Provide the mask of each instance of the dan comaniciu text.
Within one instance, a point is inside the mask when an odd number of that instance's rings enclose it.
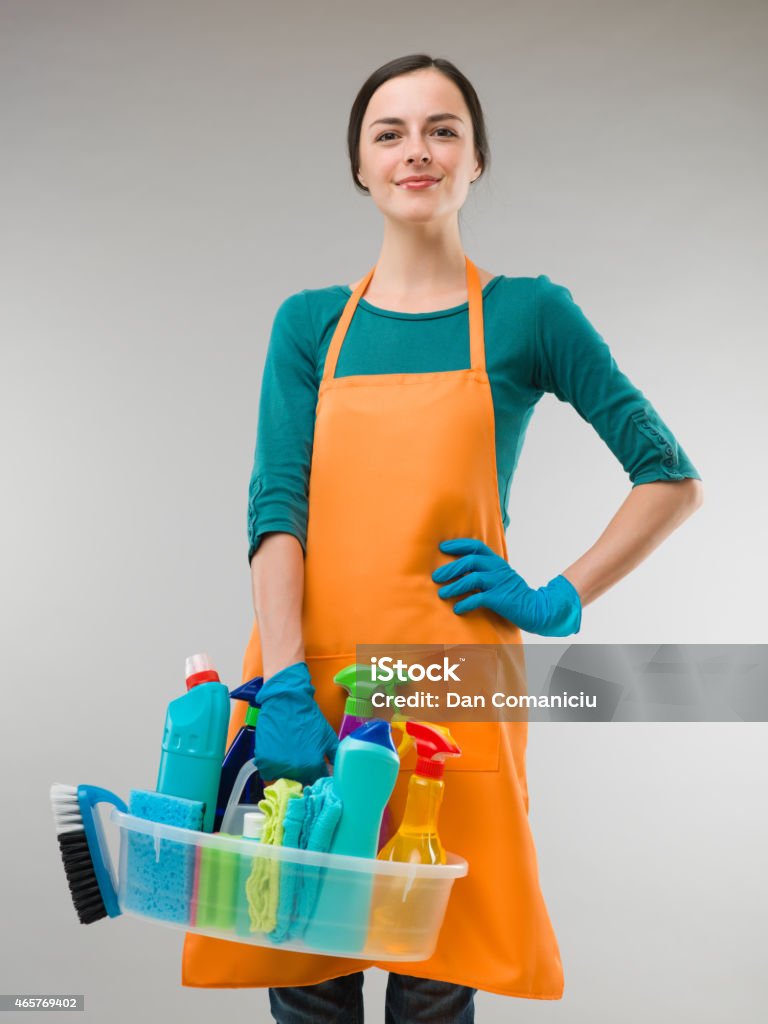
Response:
[[[371,697],[371,703],[375,709],[392,708],[487,708],[489,698],[481,694],[462,694],[452,691],[447,691],[441,694],[425,691],[417,691],[408,695],[374,692]],[[595,708],[597,704],[597,697],[581,691],[577,694],[570,694],[565,690],[562,694],[554,694],[540,695],[495,693],[490,696],[491,706],[497,708],[551,708],[574,707]]]

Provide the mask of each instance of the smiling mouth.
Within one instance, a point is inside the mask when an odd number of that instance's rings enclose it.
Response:
[[[409,190],[422,190],[433,187],[439,183],[441,179],[423,179],[421,180],[413,180],[396,183],[398,188]]]

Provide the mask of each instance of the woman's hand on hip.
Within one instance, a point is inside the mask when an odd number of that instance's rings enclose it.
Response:
[[[471,538],[459,538],[440,542],[440,551],[457,556],[456,560],[440,567],[432,573],[432,581],[446,585],[438,589],[438,595],[444,599],[471,594],[454,605],[454,612],[461,614],[483,607],[490,609],[527,632],[544,636],[567,636],[578,632],[581,624],[582,605],[578,592],[566,577],[558,575],[543,587],[534,590],[504,559],[479,540]]]

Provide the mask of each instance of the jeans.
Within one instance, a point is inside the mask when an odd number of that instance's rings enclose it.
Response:
[[[278,1024],[364,1024],[363,986],[364,974],[359,972],[310,986],[274,988],[268,989],[272,1016]],[[476,989],[444,982],[390,973],[387,986],[385,1008],[385,1024],[474,1024],[474,998]]]

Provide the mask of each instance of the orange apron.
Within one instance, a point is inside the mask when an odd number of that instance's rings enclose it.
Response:
[[[310,478],[302,624],[306,658],[321,709],[336,730],[340,727],[345,695],[332,681],[337,671],[356,660],[356,644],[520,644],[520,629],[486,608],[455,615],[453,601],[440,598],[430,573],[453,558],[439,551],[439,541],[459,537],[476,537],[507,559],[497,479],[492,393],[486,371],[481,287],[476,267],[467,257],[471,367],[463,370],[334,377],[340,349],[356,306],[374,273],[374,266],[350,296],[331,340],[319,389]],[[469,875],[454,884],[436,951],[429,960],[411,963],[386,963],[283,951],[187,933],[183,950],[182,985],[205,987],[273,987],[309,985],[374,966],[397,973],[451,982],[510,996],[558,1000],[563,994],[563,975],[558,945],[539,886],[536,853],[529,824],[525,758],[527,722],[450,722],[463,755],[448,760],[439,826],[444,848],[468,859]],[[255,621],[243,665],[243,681],[262,673],[261,639]],[[394,823],[402,817],[410,771],[401,770],[390,804]],[[230,738],[244,720],[244,704],[238,701],[230,725]]]

